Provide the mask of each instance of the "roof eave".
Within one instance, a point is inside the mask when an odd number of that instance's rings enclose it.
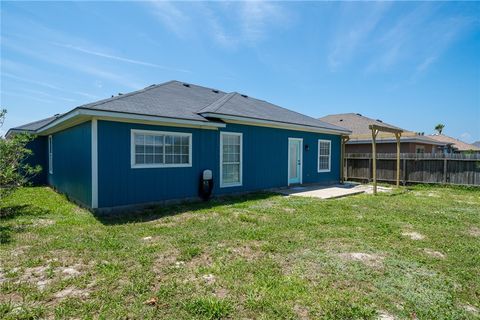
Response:
[[[61,127],[69,122],[73,122],[79,118],[84,118],[87,120],[91,118],[118,120],[127,121],[129,120],[134,121],[146,121],[154,123],[168,124],[173,125],[191,126],[209,128],[222,128],[226,126],[226,124],[209,121],[208,120],[202,121],[177,118],[173,118],[149,115],[145,115],[128,113],[112,111],[96,110],[80,108],[76,108],[40,128],[34,131],[39,134],[46,134],[55,131],[55,128]]]
[[[340,130],[328,128],[320,127],[316,127],[296,124],[283,122],[260,119],[223,114],[210,112],[205,113],[201,113],[202,116],[207,117],[214,118],[218,118],[227,122],[235,122],[253,125],[271,127],[294,130],[313,132],[332,134],[341,135],[348,135],[352,132],[348,130]]]

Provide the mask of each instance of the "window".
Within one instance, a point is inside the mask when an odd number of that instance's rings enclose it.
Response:
[[[131,135],[131,168],[147,168],[170,167],[188,167],[192,165],[192,135],[188,133],[164,132],[158,131],[132,130]]]
[[[415,150],[415,151],[417,154],[419,153],[423,153],[421,154],[425,153],[425,146],[421,145],[416,145]]]
[[[327,140],[318,140],[318,172],[330,172],[331,158],[331,141]]]
[[[242,186],[242,133],[238,133],[220,132],[220,187],[225,187]]]
[[[48,136],[48,162],[49,174],[53,174],[53,148],[52,135]]]

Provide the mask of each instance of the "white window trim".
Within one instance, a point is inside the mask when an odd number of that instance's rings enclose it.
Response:
[[[188,167],[192,167],[192,148],[193,142],[191,133],[175,132],[162,131],[150,130],[145,130],[131,129],[131,169],[152,168],[165,168]],[[184,136],[189,137],[189,163],[185,164],[135,164],[135,140],[134,138],[136,133],[142,134],[155,135],[159,136],[162,135],[169,135]]]
[[[52,135],[49,135],[48,138],[48,168],[49,174],[53,174],[53,140]]]
[[[290,141],[299,141],[300,143],[300,169],[299,176],[300,184],[303,184],[303,138],[295,138],[289,137],[288,140],[288,145],[287,150],[288,148],[287,165],[287,186],[291,185],[290,180]]]
[[[327,140],[319,139],[317,145],[317,172],[320,173],[327,172],[331,172],[331,160],[332,156],[331,151],[331,144],[332,146],[331,140]],[[329,144],[329,148],[328,169],[324,169],[320,170],[319,166],[320,164],[320,160],[319,162],[320,156],[320,143],[322,142],[326,142]]]
[[[235,187],[242,186],[243,184],[243,133],[233,132],[227,132],[223,131],[221,132],[220,133],[220,165],[220,188],[231,187]],[[240,181],[235,183],[224,183],[223,180],[223,136],[226,135],[230,135],[239,136],[240,138],[240,171],[239,173]]]

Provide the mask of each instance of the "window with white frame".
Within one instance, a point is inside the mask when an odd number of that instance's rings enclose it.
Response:
[[[331,163],[331,141],[329,140],[318,140],[318,172],[328,172],[332,169],[330,169]]]
[[[165,132],[158,131],[132,130],[131,135],[131,162],[132,168],[167,167],[186,167],[192,165],[192,135],[189,133]]]
[[[238,133],[220,132],[220,187],[242,186],[242,133]]]
[[[48,162],[49,174],[53,174],[53,148],[52,135],[48,136]]]

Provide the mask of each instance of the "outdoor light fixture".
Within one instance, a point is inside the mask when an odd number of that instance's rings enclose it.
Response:
[[[307,143],[305,146],[305,150],[308,151],[309,150],[309,146]]]

